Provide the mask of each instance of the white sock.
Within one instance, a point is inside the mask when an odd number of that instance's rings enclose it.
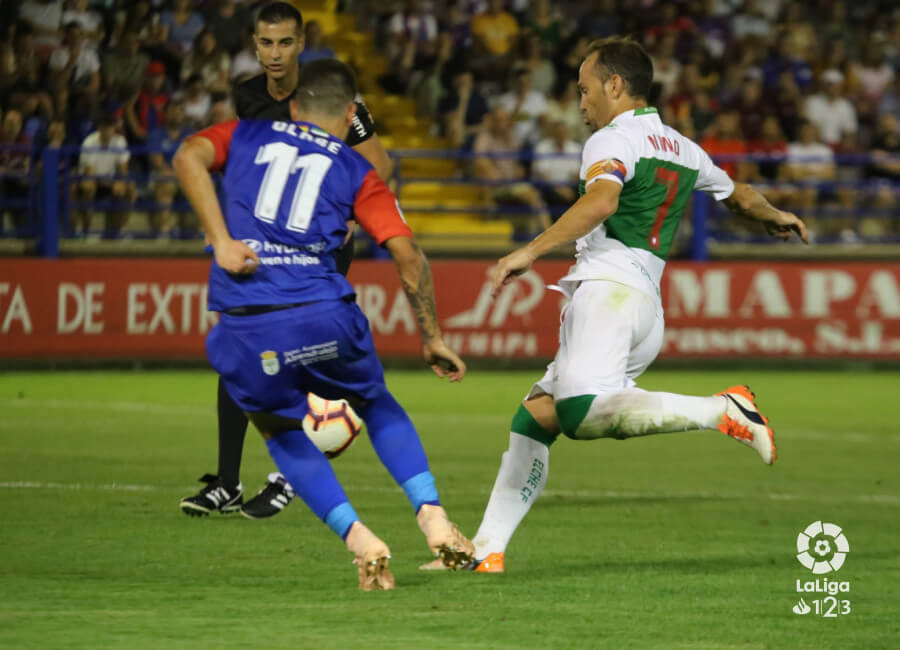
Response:
[[[514,532],[546,484],[549,466],[549,449],[545,444],[511,431],[509,449],[503,454],[501,463],[482,522],[474,539],[476,559],[482,560],[491,553],[504,552]]]
[[[634,387],[612,393],[602,394],[595,397],[584,419],[577,430],[577,437],[587,439],[604,437],[623,438],[661,433],[706,429],[715,429],[727,406],[727,399],[723,396],[699,397],[660,392],[649,392]]]

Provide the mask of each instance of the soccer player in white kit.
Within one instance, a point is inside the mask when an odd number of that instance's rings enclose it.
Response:
[[[772,236],[787,240],[795,233],[806,243],[806,227],[796,215],[776,209],[762,195],[745,184],[735,184],[699,146],[662,122],[656,110],[645,103],[653,75],[651,59],[637,42],[615,36],[592,44],[579,72],[580,108],[586,121],[595,131],[583,148],[580,197],[558,221],[524,247],[499,260],[493,275],[495,291],[530,267],[535,260],[556,247],[576,242],[576,263],[558,284],[571,299],[563,312],[558,353],[543,378],[534,385],[513,418],[510,437],[475,543],[476,572],[503,572],[505,546],[547,482],[550,446],[560,433],[573,439],[624,438],[668,432],[716,429],[755,449],[767,465],[775,461],[774,433],[754,403],[754,396],[746,386],[733,386],[714,396],[696,397],[636,389],[635,380],[657,356],[662,343],[664,325],[659,285],[675,232],[694,189],[704,190],[740,216],[762,222]]]

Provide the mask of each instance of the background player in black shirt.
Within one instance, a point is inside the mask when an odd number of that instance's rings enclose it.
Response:
[[[263,6],[257,15],[254,28],[257,57],[264,70],[262,74],[237,84],[233,88],[233,100],[238,118],[291,121],[290,103],[297,87],[299,70],[298,57],[304,46],[301,13],[286,2],[274,2]],[[214,510],[225,513],[239,510],[248,518],[266,518],[279,513],[294,496],[284,477],[277,473],[270,474],[265,486],[254,498],[245,503],[239,477],[242,452],[248,421],[241,409],[234,403],[220,380],[217,399],[219,434],[218,475],[203,475],[200,480],[208,484],[198,494],[180,500],[181,509],[188,515],[205,515]],[[367,159],[385,180],[392,174],[392,162],[374,130],[374,120],[361,98],[357,97],[357,112],[347,138],[348,144]],[[338,267],[345,275],[352,259],[353,245],[349,240],[338,260]]]

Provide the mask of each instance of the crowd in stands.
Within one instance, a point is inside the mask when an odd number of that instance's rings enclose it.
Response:
[[[577,70],[590,40],[614,34],[633,35],[646,46],[654,62],[656,84],[650,101],[668,123],[701,143],[736,179],[761,184],[774,199],[811,217],[825,205],[893,214],[895,218],[854,221],[842,217],[820,224],[849,238],[900,232],[896,217],[900,161],[900,5],[890,0],[814,0],[804,3],[781,0],[569,0],[343,0],[340,8],[357,16],[360,28],[375,34],[379,52],[386,52],[389,68],[379,80],[383,91],[409,95],[451,145],[475,157],[467,172],[479,178],[510,183],[492,188],[492,200],[518,202],[532,209],[535,227],[547,224],[574,198],[581,144],[588,135],[578,110]],[[151,227],[164,238],[178,231],[169,161],[178,144],[192,131],[232,116],[230,84],[261,72],[252,42],[252,12],[259,3],[230,0],[4,0],[0,5],[0,169],[4,199],[28,192],[27,177],[38,159],[27,150],[33,145],[64,144],[94,147],[76,162],[82,174],[111,177],[72,184],[76,206],[101,197],[132,205],[142,192],[155,200]],[[336,55],[316,21],[307,21],[303,61]],[[91,214],[77,213],[70,220],[75,235],[90,231]],[[101,149],[118,149],[124,142],[156,153],[126,156]],[[116,217],[105,227],[112,235],[121,232],[124,221]],[[125,169],[148,182],[116,179]],[[493,155],[525,153],[521,160]]]
[[[896,211],[900,161],[900,5],[890,1],[815,0],[806,4],[781,0],[615,0],[555,2],[548,0],[487,0],[450,3],[409,0],[358,3],[361,15],[374,15],[372,23],[390,57],[390,70],[381,81],[388,90],[411,94],[454,146],[480,153],[519,150],[530,156],[577,152],[587,135],[578,110],[577,69],[591,39],[616,34],[631,35],[642,42],[652,56],[656,81],[651,104],[659,108],[665,121],[703,145],[737,180],[758,183],[772,199],[812,219],[817,229],[853,242],[861,235],[900,234]],[[578,166],[531,165],[531,180],[561,183],[565,172],[574,185]],[[863,219],[857,223],[846,214],[854,209],[893,215],[893,219]],[[487,179],[498,177],[497,163],[478,163],[473,173]],[[571,201],[572,191],[564,188],[558,196],[548,196],[548,185],[543,185],[543,199],[556,203]],[[520,186],[526,172],[511,168],[507,172]],[[497,138],[497,124],[512,121],[511,130]],[[817,221],[833,205],[836,218]],[[871,155],[866,165],[859,162],[862,153]]]

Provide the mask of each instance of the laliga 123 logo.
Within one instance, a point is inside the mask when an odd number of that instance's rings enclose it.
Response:
[[[821,521],[815,521],[798,534],[796,544],[797,560],[814,574],[819,575],[838,571],[843,565],[849,550],[849,542],[839,526]],[[834,618],[851,613],[851,601],[838,595],[850,592],[850,582],[823,577],[804,582],[796,580],[796,592],[804,594],[812,599],[808,605],[802,596],[792,608],[793,613],[799,615],[813,614],[825,618]]]
[[[797,536],[797,558],[800,563],[815,574],[823,574],[838,570],[842,566],[849,551],[849,542],[840,527],[834,524],[815,521]]]

